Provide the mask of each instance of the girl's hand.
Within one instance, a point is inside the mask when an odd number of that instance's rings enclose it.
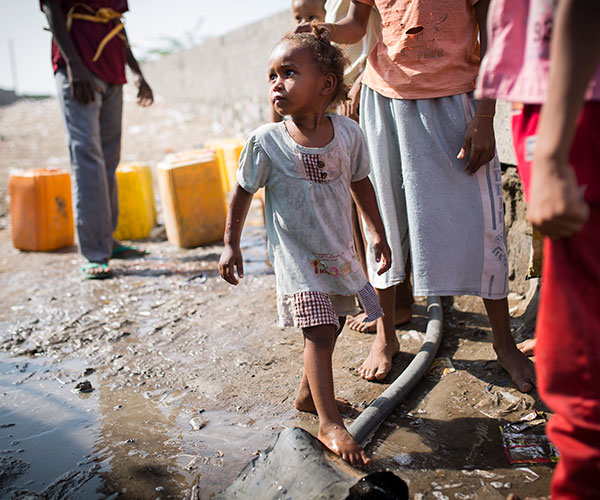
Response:
[[[495,155],[495,141],[493,125],[493,119],[490,115],[482,116],[475,116],[468,127],[465,136],[463,146],[457,156],[457,159],[462,159],[470,155],[464,170],[473,176],[480,167],[491,161]]]
[[[589,218],[589,207],[583,196],[583,187],[578,185],[573,168],[558,169],[553,167],[551,162],[535,158],[532,173],[529,210],[526,218],[539,231],[552,239],[569,237],[581,230]]]
[[[374,240],[373,245],[373,249],[375,256],[375,261],[380,262],[380,266],[376,274],[380,275],[387,271],[391,267],[392,259],[391,254],[391,250],[385,238],[381,240]]]
[[[239,281],[235,274],[234,270],[237,270],[237,274],[241,280],[243,277],[243,260],[241,250],[239,246],[225,245],[224,249],[221,255],[219,263],[219,269],[220,275],[224,280],[233,285],[239,284]]]

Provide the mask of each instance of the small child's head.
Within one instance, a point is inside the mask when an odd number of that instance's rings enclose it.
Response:
[[[344,83],[344,70],[349,61],[343,51],[323,36],[324,31],[319,29],[313,22],[313,33],[289,33],[283,36],[272,52],[269,62],[270,97],[276,111],[282,115],[292,115],[308,111],[323,111],[332,105],[347,99],[348,86]]]
[[[308,23],[314,20],[321,22],[325,21],[325,0],[292,0],[292,14],[297,24]]]

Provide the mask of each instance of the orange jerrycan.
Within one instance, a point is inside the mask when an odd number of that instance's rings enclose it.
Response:
[[[114,236],[118,239],[134,240],[148,237],[156,222],[156,214],[153,190],[152,172],[150,166],[131,163],[119,164],[116,173],[118,188],[119,214],[117,226]]]
[[[74,228],[70,176],[67,170],[34,169],[24,172],[14,172],[9,177],[10,212],[11,216],[12,240],[14,247],[21,250],[38,251],[47,251],[73,245],[74,241]]]
[[[194,156],[178,159],[167,159],[159,164],[157,168],[160,194],[163,208],[167,237],[169,242],[180,247],[191,248],[222,240],[226,217],[226,204],[220,168],[213,152],[203,152]]]

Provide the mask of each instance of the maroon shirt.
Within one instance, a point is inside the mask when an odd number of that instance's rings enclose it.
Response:
[[[97,62],[92,61],[98,47],[103,39],[115,25],[116,20],[105,24],[79,19],[73,19],[70,33],[71,39],[85,66],[101,79],[109,83],[123,85],[126,81],[125,73],[126,55],[125,43],[117,36],[111,39],[104,48]],[[100,8],[107,7],[121,13],[128,11],[128,5],[127,0],[56,0],[66,16],[73,5],[77,3],[84,3],[90,6],[95,11]],[[52,61],[54,72],[67,64],[53,39],[52,44]],[[88,14],[86,9],[79,7],[74,12]]]

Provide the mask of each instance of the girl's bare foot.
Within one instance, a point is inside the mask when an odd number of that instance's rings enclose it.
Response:
[[[535,372],[534,365],[530,359],[514,346],[503,349],[495,348],[498,362],[503,369],[510,375],[512,380],[521,392],[528,392],[532,390],[535,384]]]
[[[301,387],[298,392],[296,399],[294,403],[295,408],[299,411],[307,412],[315,414],[317,413],[312,396],[309,389],[308,391]],[[335,398],[336,405],[339,412],[342,414],[355,413],[355,408],[348,400],[341,398]]]
[[[370,322],[366,321],[367,315],[364,313],[360,313],[355,316],[349,316],[347,320],[348,326],[353,330],[363,333],[372,333],[376,332],[376,321],[372,321]],[[412,317],[412,307],[400,307],[395,310],[395,326],[401,326],[411,321]]]
[[[533,356],[536,343],[536,339],[532,339],[528,339],[524,341],[517,344],[517,348],[524,354],[527,356]]]
[[[524,500],[550,500],[550,497],[544,496],[542,497],[528,497]],[[521,498],[517,495],[513,493],[511,493],[507,496],[507,500],[521,500]]]
[[[399,343],[395,335],[388,341],[377,336],[372,344],[370,352],[367,358],[358,370],[360,377],[370,381],[375,380],[383,380],[392,368],[392,357],[399,352]]]
[[[357,467],[369,465],[371,461],[366,455],[363,448],[361,447],[341,424],[333,424],[327,427],[321,426],[318,435],[318,439],[330,450],[352,465]]]

